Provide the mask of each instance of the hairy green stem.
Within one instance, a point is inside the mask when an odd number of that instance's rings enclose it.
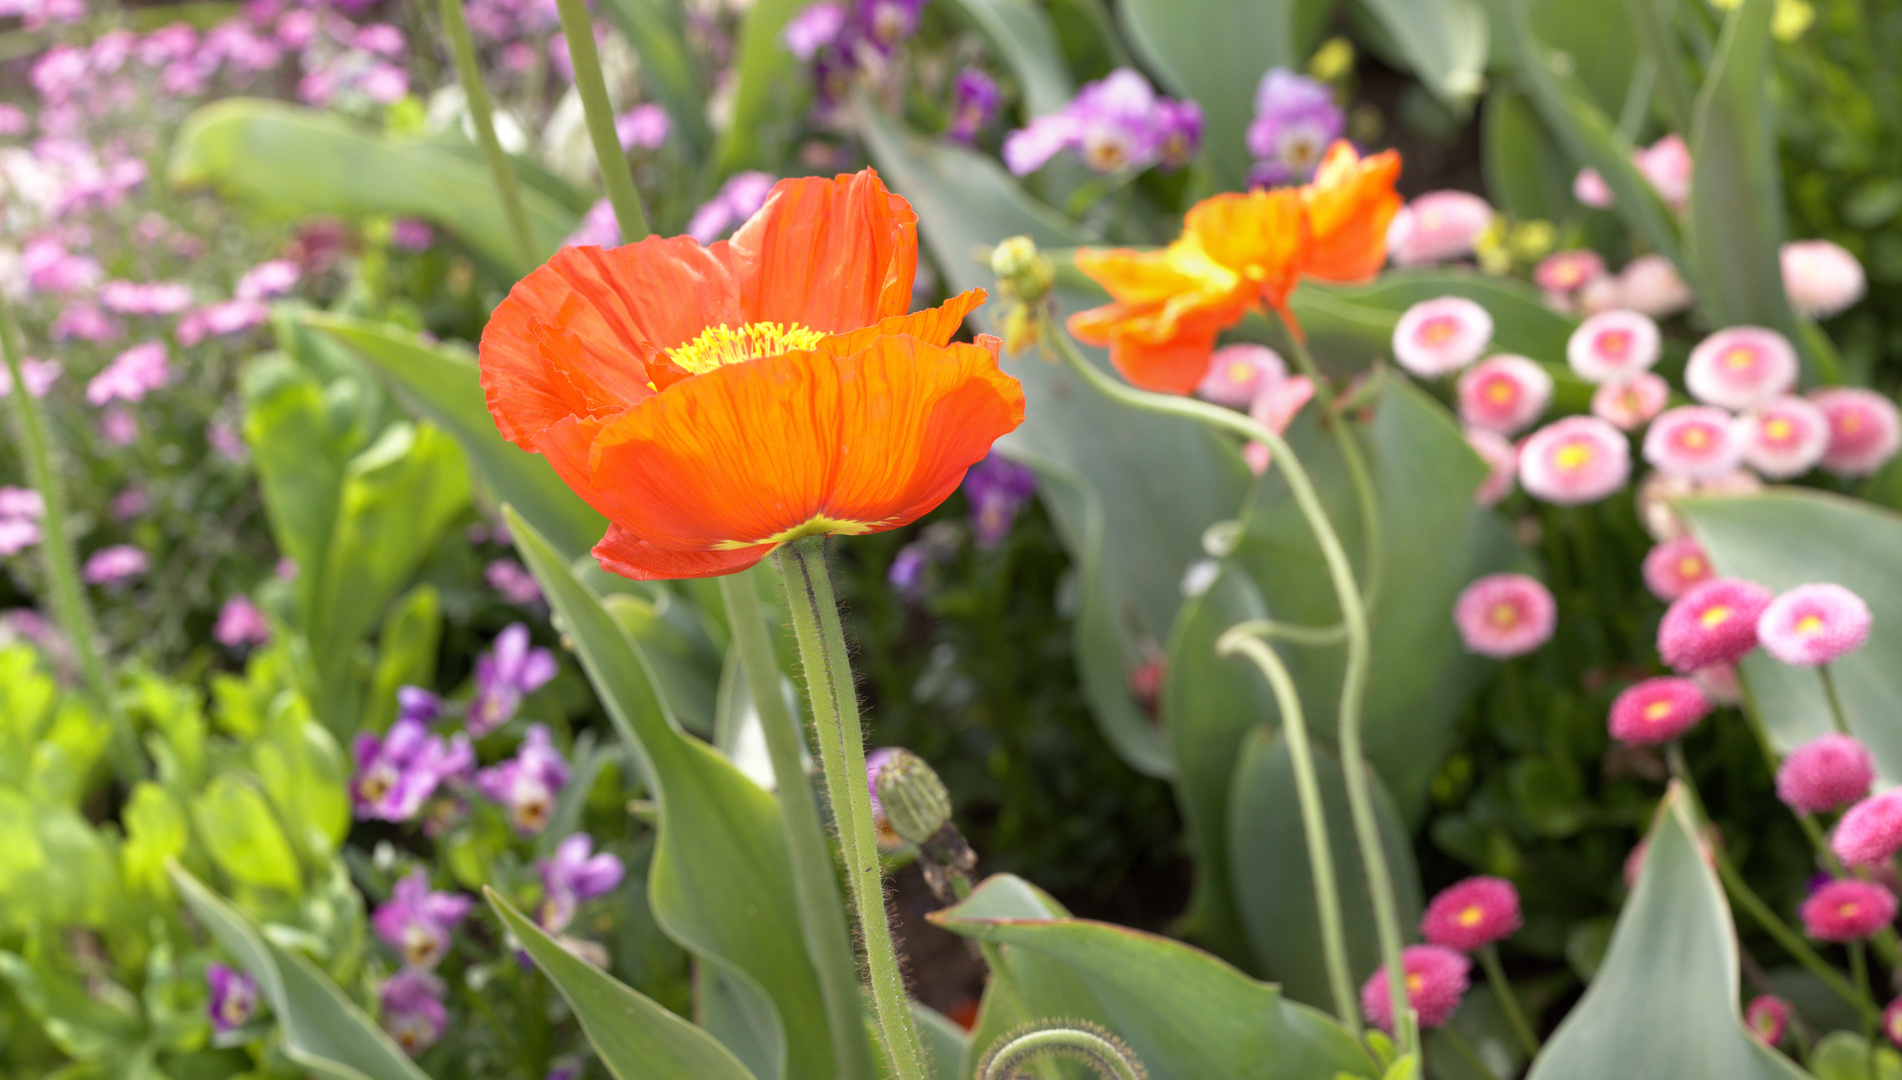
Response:
[[[646,237],[651,232],[625,152],[621,147],[589,17],[584,0],[557,0],[560,22],[570,50],[575,86],[584,108],[585,118],[604,187],[617,221],[623,243],[633,243]]]
[[[1319,916],[1325,965],[1338,1020],[1358,1037],[1360,1031],[1359,1012],[1348,963],[1337,880],[1325,815],[1302,706],[1292,678],[1278,654],[1243,624],[1222,634],[1215,649],[1222,656],[1241,654],[1255,663],[1271,686],[1281,714],[1283,732],[1294,771],[1296,787],[1311,864],[1311,877]]]
[[[1145,1071],[1126,1046],[1098,1031],[1080,1027],[1058,1026],[1003,1037],[999,1044],[985,1054],[976,1073],[977,1080],[1013,1080],[1022,1075],[1021,1067],[1040,1057],[1067,1057],[1084,1062],[1103,1080],[1144,1080]]]
[[[498,194],[525,267],[533,267],[539,260],[539,249],[523,204],[516,175],[495,131],[492,104],[486,90],[465,13],[463,0],[441,0],[442,17],[477,138],[496,180]]]
[[[1520,1005],[1517,997],[1499,959],[1496,946],[1489,944],[1478,952],[1479,959],[1510,1026],[1526,1051],[1529,1059],[1536,1058],[1540,1050],[1540,1042]]]
[[[1407,996],[1401,954],[1402,941],[1395,890],[1385,856],[1368,781],[1361,736],[1362,709],[1367,685],[1371,644],[1365,604],[1348,557],[1305,468],[1282,436],[1242,413],[1187,398],[1145,392],[1114,381],[1083,356],[1065,333],[1051,335],[1065,361],[1086,383],[1112,399],[1136,409],[1193,420],[1267,445],[1324,557],[1346,629],[1347,651],[1338,727],[1349,804],[1373,902],[1377,936],[1388,978],[1399,1045],[1404,1053],[1419,1052],[1418,1022]]]
[[[854,955],[834,864],[814,790],[803,765],[803,742],[780,689],[781,673],[765,625],[755,581],[758,571],[719,578],[733,644],[761,724],[781,804],[781,821],[791,859],[796,899],[808,953],[818,973],[837,1070],[848,1080],[870,1080],[876,1069],[865,1038],[864,1015]]]
[[[887,914],[881,859],[875,837],[858,704],[836,600],[825,559],[824,536],[811,536],[780,545],[774,554],[789,595],[789,607],[801,655],[828,794],[844,848],[845,868],[865,950],[876,1019],[896,1076],[903,1080],[926,1080],[929,1074],[907,997]]]
[[[1852,734],[1842,702],[1829,663],[1821,664],[1817,669],[1836,729],[1841,734],[1848,735]]]
[[[43,498],[40,550],[54,614],[71,645],[82,678],[96,704],[107,715],[113,734],[114,753],[121,779],[130,784],[143,773],[136,736],[130,720],[117,701],[98,644],[94,620],[84,592],[75,550],[68,534],[64,491],[52,462],[52,444],[43,407],[26,386],[18,324],[10,302],[0,294],[0,349],[12,387],[11,393],[28,480]]]

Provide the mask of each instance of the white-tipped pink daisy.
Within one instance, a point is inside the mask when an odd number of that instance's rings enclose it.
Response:
[[[1526,492],[1544,501],[1567,505],[1593,502],[1623,487],[1631,471],[1627,438],[1611,425],[1594,417],[1572,416],[1557,421],[1531,434],[1521,446],[1519,457],[1519,483]]]
[[[1642,574],[1648,589],[1659,599],[1668,603],[1676,600],[1691,589],[1715,576],[1709,561],[1697,539],[1687,535],[1662,542],[1649,551],[1642,562]]]
[[[1454,621],[1468,651],[1501,659],[1531,652],[1549,640],[1556,626],[1557,610],[1553,597],[1542,583],[1525,575],[1505,573],[1487,576],[1474,581],[1460,595],[1454,609]]]
[[[1484,507],[1491,507],[1506,498],[1512,492],[1517,466],[1517,449],[1509,439],[1495,431],[1469,426],[1465,431],[1467,442],[1487,465],[1490,472],[1475,491],[1475,504]]]
[[[1829,424],[1821,409],[1803,398],[1786,395],[1761,406],[1743,419],[1747,435],[1744,461],[1763,476],[1775,479],[1786,479],[1806,473],[1820,461],[1828,445],[1830,436]]]
[[[1788,393],[1795,386],[1799,372],[1797,354],[1786,338],[1777,332],[1760,327],[1739,326],[1723,329],[1705,338],[1692,350],[1685,371],[1685,386],[1692,396],[1703,402],[1738,412]]]
[[[1872,473],[1893,458],[1902,444],[1902,419],[1894,402],[1876,392],[1854,387],[1834,387],[1812,392],[1808,399],[1824,412],[1830,428],[1829,444],[1822,458],[1823,468],[1838,475],[1857,476]]]
[[[1625,379],[1649,369],[1659,359],[1660,337],[1657,325],[1650,317],[1634,311],[1621,309],[1600,312],[1585,319],[1573,332],[1567,344],[1567,359],[1574,371],[1588,381],[1599,383]]]
[[[1443,190],[1423,194],[1402,208],[1391,222],[1387,235],[1388,251],[1395,266],[1413,266],[1448,262],[1472,254],[1476,238],[1491,225],[1496,211],[1483,198],[1465,191]]]
[[[1545,257],[1534,270],[1534,280],[1540,289],[1549,294],[1568,294],[1583,287],[1588,283],[1605,275],[1605,266],[1601,257],[1593,250],[1586,248],[1559,251]]]
[[[1642,448],[1644,459],[1660,471],[1696,480],[1706,479],[1735,470],[1742,460],[1746,442],[1743,425],[1731,414],[1710,406],[1685,406],[1669,410],[1656,417],[1646,432]]]
[[[1286,363],[1274,350],[1258,344],[1242,343],[1224,346],[1212,352],[1209,370],[1196,389],[1196,394],[1206,400],[1234,408],[1248,408],[1267,384],[1287,378],[1288,371]]]
[[[1806,240],[1785,243],[1779,251],[1783,283],[1792,307],[1811,318],[1827,318],[1847,309],[1863,297],[1866,291],[1866,278],[1863,267],[1853,254],[1841,246],[1826,240]]]
[[[1618,291],[1624,306],[1657,319],[1685,310],[1694,299],[1693,294],[1673,263],[1666,256],[1650,254],[1634,259],[1628,263],[1619,276]]]
[[[1553,387],[1553,379],[1539,364],[1523,356],[1503,354],[1488,358],[1461,373],[1457,385],[1460,418],[1466,425],[1511,435],[1536,422],[1548,405]]]
[[[1478,358],[1490,342],[1493,332],[1493,319],[1480,304],[1462,297],[1444,296],[1415,304],[1403,313],[1394,331],[1393,346],[1396,361],[1408,371],[1423,378],[1436,378],[1461,369]]]
[[[1815,666],[1831,662],[1860,648],[1868,638],[1873,618],[1867,604],[1854,592],[1838,584],[1818,583],[1797,586],[1775,597],[1759,615],[1756,632],[1763,648],[1780,661],[1795,666]]]
[[[1670,386],[1662,377],[1650,372],[1639,372],[1627,378],[1602,383],[1595,389],[1591,401],[1591,413],[1625,431],[1636,430],[1649,422],[1661,412],[1669,400]]]

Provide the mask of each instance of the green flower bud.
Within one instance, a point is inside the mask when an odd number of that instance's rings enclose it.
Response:
[[[936,773],[921,758],[907,751],[899,750],[893,753],[876,777],[875,786],[881,808],[889,825],[898,836],[911,843],[924,844],[938,834],[951,820],[952,806],[948,792]]]
[[[1034,241],[1029,236],[1016,236],[1000,242],[991,252],[990,264],[999,281],[1000,290],[1010,297],[1026,304],[1036,304],[1045,298],[1055,283],[1055,268],[1049,259],[1040,253]]]

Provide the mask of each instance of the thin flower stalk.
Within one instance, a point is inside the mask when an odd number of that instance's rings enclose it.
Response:
[[[624,243],[634,243],[648,236],[651,231],[626,156],[619,139],[593,33],[593,25],[583,0],[557,0],[561,26],[570,50],[576,90],[582,102],[587,125],[603,183]]]
[[[1383,532],[1377,492],[1359,444],[1345,415],[1346,409],[1319,368],[1303,336],[1284,321],[1288,347],[1298,369],[1311,380],[1324,423],[1333,434],[1355,493],[1363,531],[1363,560],[1366,566],[1363,593],[1370,607],[1380,593],[1384,570]]]
[[[498,194],[525,267],[539,262],[540,253],[522,199],[516,175],[495,131],[492,104],[484,84],[462,0],[442,0],[441,6],[444,25],[478,141],[495,177]]]
[[[1529,1059],[1536,1058],[1542,1046],[1523,1010],[1499,959],[1496,947],[1489,944],[1479,951],[1478,957],[1510,1026],[1526,1051]]]

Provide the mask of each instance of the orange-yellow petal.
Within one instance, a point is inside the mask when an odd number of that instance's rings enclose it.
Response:
[[[1138,251],[1127,249],[1098,250],[1085,248],[1075,252],[1074,260],[1076,267],[1103,287],[1116,300],[1131,304],[1158,303],[1181,294],[1197,291],[1201,286],[1200,280],[1177,267],[1169,258],[1167,251]]]
[[[740,282],[745,322],[763,321],[797,325],[827,333],[841,334],[908,311],[917,262],[917,216],[907,202],[887,190],[872,169],[830,179],[812,177],[784,180],[775,185],[762,209],[734,234],[725,253]]]
[[[1214,262],[1253,284],[1263,299],[1280,311],[1296,284],[1309,238],[1307,220],[1299,194],[1289,188],[1216,195],[1194,205],[1185,217],[1184,239]]]
[[[930,345],[945,346],[958,331],[966,317],[984,303],[987,295],[983,289],[971,289],[951,298],[939,307],[920,312],[886,318],[872,326],[825,338],[814,345],[814,349],[838,356],[848,356],[870,347],[879,337],[910,336]]]
[[[1386,262],[1388,228],[1403,203],[1394,188],[1402,164],[1397,152],[1389,150],[1362,159],[1350,144],[1341,140],[1329,148],[1313,182],[1299,190],[1307,211],[1311,240],[1303,272],[1329,281],[1355,281],[1375,276]]]
[[[1134,386],[1159,393],[1190,394],[1208,371],[1217,334],[1225,321],[1208,319],[1180,320],[1170,323],[1167,332],[1159,332],[1159,324],[1153,315],[1141,314],[1142,306],[1114,304],[1073,314],[1066,324],[1072,335],[1087,344],[1108,347],[1111,364]],[[1160,305],[1147,305],[1151,311],[1159,310]]]
[[[717,576],[739,572],[757,563],[773,550],[773,544],[732,550],[701,550],[683,551],[659,547],[612,523],[605,536],[591,551],[604,570],[635,580],[666,580]]]

